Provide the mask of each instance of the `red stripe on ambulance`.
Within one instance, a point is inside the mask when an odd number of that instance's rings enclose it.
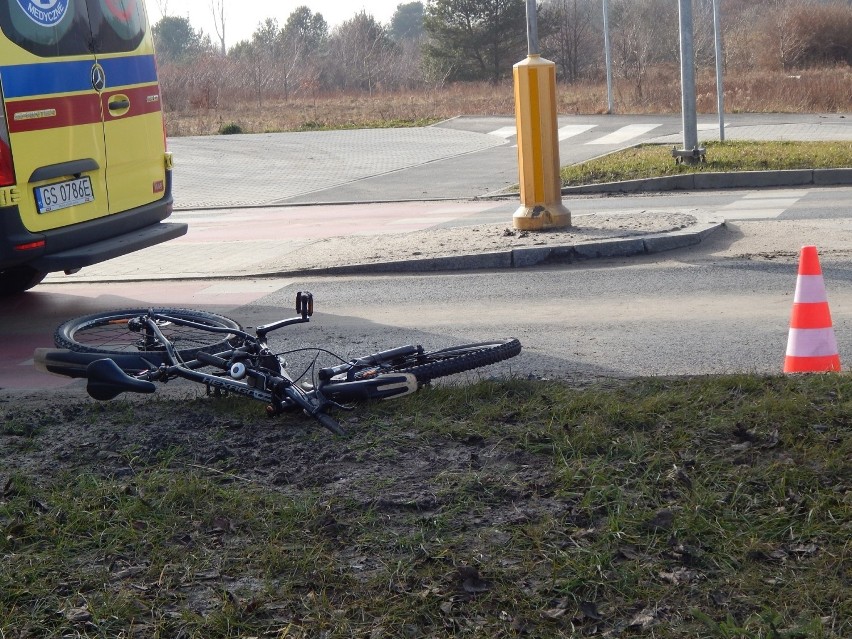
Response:
[[[6,105],[8,122],[10,134],[88,124],[96,124],[101,122],[101,110],[97,94],[89,94],[42,98],[30,100],[8,101]]]

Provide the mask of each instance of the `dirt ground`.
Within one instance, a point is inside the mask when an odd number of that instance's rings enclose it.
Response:
[[[305,416],[285,414],[272,419],[265,416],[262,404],[241,399],[193,398],[188,400],[136,398],[101,404],[87,398],[80,387],[76,392],[60,392],[48,399],[43,394],[0,396],[0,500],[21,481],[38,486],[85,474],[132,485],[139,470],[164,465],[179,472],[196,473],[216,483],[278,493],[295,503],[310,501],[329,505],[324,517],[306,519],[302,525],[321,538],[333,537],[338,571],[367,580],[389,560],[387,553],[369,554],[355,542],[347,542],[346,525],[335,517],[333,503],[373,512],[385,522],[383,534],[404,537],[452,504],[454,497],[447,489],[447,478],[474,472],[501,487],[499,494],[488,497],[492,507],[459,513],[458,528],[471,531],[471,545],[490,543],[483,539],[511,521],[536,520],[562,515],[566,502],[552,498],[553,469],[540,458],[518,452],[516,444],[477,437],[424,436],[406,428],[413,416],[398,412],[377,432],[375,419],[367,425],[363,407],[350,414],[338,414],[350,437],[336,437]],[[172,604],[160,604],[150,614],[167,619],[187,609],[205,619],[221,609],[223,590],[244,601],[263,600],[269,582],[224,570],[213,578],[205,571],[192,578],[182,576]],[[229,550],[257,542],[229,522],[218,523],[214,512],[197,533],[208,544],[225,544]],[[115,562],[108,588],[115,594],[140,584],[147,567],[141,557],[135,563]],[[270,627],[275,626],[277,612],[271,611]],[[468,554],[474,556],[483,549],[471,547]],[[230,403],[225,411],[218,404],[222,401]]]

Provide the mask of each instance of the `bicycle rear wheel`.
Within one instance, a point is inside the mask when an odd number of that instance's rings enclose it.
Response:
[[[84,353],[112,354],[145,353],[145,359],[155,364],[168,362],[164,346],[145,332],[133,332],[128,327],[129,320],[147,315],[149,309],[123,309],[112,311],[106,311],[69,320],[58,327],[54,335],[54,341],[57,347]],[[158,328],[173,345],[182,359],[193,359],[198,352],[218,353],[236,347],[237,335],[215,333],[166,321],[158,321]],[[239,330],[241,325],[229,318],[209,312],[184,309],[154,308],[155,313],[189,321],[206,326]]]
[[[379,374],[394,372],[414,374],[420,386],[434,379],[475,369],[499,362],[513,357],[521,353],[521,344],[517,338],[507,338],[501,340],[460,345],[455,347],[409,356],[403,359],[383,364],[378,369],[369,369],[355,374],[354,380],[367,378]]]

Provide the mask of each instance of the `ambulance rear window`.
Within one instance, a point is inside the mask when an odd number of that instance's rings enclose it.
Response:
[[[59,57],[100,53],[130,52],[136,49],[145,35],[146,23],[143,0],[9,0],[0,3],[0,28],[9,40],[26,50],[41,57]]]
[[[98,53],[111,53],[132,51],[138,47],[145,33],[146,23],[144,0],[88,0],[90,20]]]

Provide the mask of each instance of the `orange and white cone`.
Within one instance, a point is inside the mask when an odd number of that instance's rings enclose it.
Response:
[[[804,246],[801,250],[799,267],[784,367],[784,373],[796,373],[840,371],[840,362],[836,338],[832,324],[825,286],[816,247],[812,246]]]

